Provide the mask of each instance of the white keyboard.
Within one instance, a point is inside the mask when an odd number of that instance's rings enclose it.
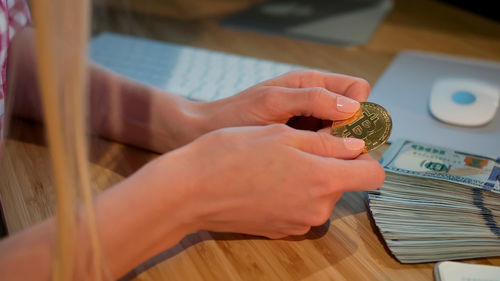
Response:
[[[213,51],[175,44],[110,33],[102,33],[92,39],[90,46],[90,56],[92,60],[113,71],[130,78],[161,89],[180,95],[192,100],[209,101],[220,99],[236,94],[253,85],[295,69],[305,68],[295,65],[280,63],[254,58]]]

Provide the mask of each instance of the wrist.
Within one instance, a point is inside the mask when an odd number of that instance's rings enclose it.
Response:
[[[152,150],[162,153],[178,148],[192,141],[205,133],[204,127],[206,122],[204,113],[200,108],[200,103],[191,101],[178,96],[157,90],[154,95],[154,100],[152,103],[152,113],[150,125],[151,136],[153,136],[152,145]]]
[[[152,191],[148,192],[163,203],[168,202],[172,202],[170,207],[166,206],[170,211],[166,209],[162,211],[174,215],[181,229],[184,229],[186,234],[197,231],[201,229],[209,229],[207,222],[212,214],[220,212],[220,207],[225,205],[210,199],[217,196],[217,190],[213,188],[213,179],[218,177],[221,170],[219,165],[214,166],[213,158],[206,157],[205,153],[196,142],[161,156],[153,162],[150,163],[148,168],[149,178],[154,179],[155,175],[161,175],[161,179],[155,181],[153,180],[149,185]],[[212,168],[206,169],[211,166]]]
[[[234,102],[232,102],[233,106],[231,106],[231,102],[227,101],[231,98],[208,102],[196,102],[194,107],[195,115],[198,118],[195,121],[195,127],[198,132],[200,136],[209,132],[217,130],[223,128],[228,127],[232,127],[239,123],[234,120],[239,115],[234,112],[232,112],[232,108],[234,108]]]
[[[142,168],[129,178],[101,194],[96,201],[97,227],[102,244],[104,253],[114,277],[121,276],[132,268],[178,243],[185,236],[200,228],[196,213],[190,201],[193,189],[189,187],[190,180],[184,171],[186,167],[177,161],[181,160],[173,152],[159,157]]]
[[[200,229],[199,212],[194,199],[197,198],[195,177],[192,175],[197,173],[193,169],[193,163],[187,158],[183,149],[178,149],[162,156],[149,163],[142,169],[139,180],[142,184],[147,183],[148,187],[145,191],[146,195],[151,197],[151,202],[157,202],[155,214],[160,214],[159,221],[167,219],[173,223],[183,236]]]
[[[172,150],[189,143],[201,136],[215,130],[226,127],[230,127],[243,122],[235,122],[234,118],[239,115],[231,113],[231,107],[227,108],[228,103],[227,99],[210,102],[196,102],[177,96],[163,92],[159,93],[159,101],[154,104],[157,108],[153,111],[161,113],[155,123],[154,135],[159,136],[159,143],[163,144],[162,152]],[[230,115],[232,119],[225,118]]]

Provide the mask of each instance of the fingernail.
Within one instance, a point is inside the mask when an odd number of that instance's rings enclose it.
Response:
[[[365,145],[365,143],[362,139],[352,138],[345,138],[343,139],[344,143],[344,146],[349,150],[353,150],[358,151],[363,149]]]
[[[341,112],[348,113],[352,113],[356,112],[359,108],[360,106],[359,102],[356,101],[352,99],[342,96],[338,96],[337,99],[337,110]]]

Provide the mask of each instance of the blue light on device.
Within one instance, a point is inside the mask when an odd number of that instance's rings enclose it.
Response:
[[[461,90],[463,91],[458,91],[452,94],[452,99],[455,103],[463,105],[468,105],[473,103],[476,101],[476,97],[473,93],[466,91]]]

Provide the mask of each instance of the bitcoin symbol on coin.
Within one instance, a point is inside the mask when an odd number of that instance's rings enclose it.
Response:
[[[375,123],[378,119],[378,116],[374,113],[369,113],[363,112],[362,117],[355,121],[351,124],[346,125],[346,137],[351,137],[363,139],[372,134],[376,130]]]
[[[332,135],[340,137],[352,137],[362,139],[365,141],[365,147],[364,151],[367,152],[371,151],[379,147],[386,142],[390,135],[392,128],[392,121],[390,116],[384,108],[377,104],[369,102],[361,102],[360,110],[347,120],[334,121],[332,125]]]

